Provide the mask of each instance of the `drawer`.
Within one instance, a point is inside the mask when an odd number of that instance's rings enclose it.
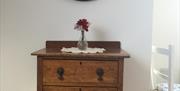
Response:
[[[43,60],[43,81],[45,83],[81,83],[101,83],[116,84],[118,81],[118,61],[87,61],[69,60]]]
[[[45,86],[43,89],[43,91],[117,91],[117,88],[105,88],[91,87],[64,87],[50,86]]]
[[[43,91],[79,91],[79,88],[75,87],[63,87],[49,86],[44,86],[43,89]]]

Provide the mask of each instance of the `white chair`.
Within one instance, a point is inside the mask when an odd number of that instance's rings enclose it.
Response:
[[[172,66],[174,58],[173,54],[174,56],[174,47],[171,45],[169,45],[168,48],[161,48],[154,46],[152,46],[152,54],[157,53],[162,55],[166,55],[168,58],[168,74],[167,75],[162,73],[159,71],[155,69],[154,68],[153,62],[151,65],[151,77],[152,89],[153,91],[157,90],[158,91],[158,90],[154,84],[155,80],[154,77],[155,79],[154,74],[155,74],[168,79],[168,91],[173,91],[173,76],[171,75],[173,75],[172,71],[173,73],[172,68],[173,70]]]

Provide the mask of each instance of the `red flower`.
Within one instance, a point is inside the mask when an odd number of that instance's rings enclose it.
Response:
[[[74,29],[78,29],[78,28],[82,30],[80,31],[85,31],[83,30],[88,31],[89,23],[87,20],[88,19],[80,19],[76,24],[74,28]]]

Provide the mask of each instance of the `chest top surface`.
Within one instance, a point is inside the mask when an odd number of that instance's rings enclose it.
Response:
[[[88,46],[94,48],[92,47],[103,48],[107,50],[103,53],[65,53],[61,52],[61,49],[64,47],[68,48],[71,47],[76,47],[77,43],[77,41],[46,41],[46,48],[41,49],[30,54],[33,55],[40,57],[54,57],[58,58],[57,57],[65,59],[91,59],[108,60],[118,60],[124,58],[128,58],[130,57],[128,53],[122,49],[121,50],[121,46],[120,41],[88,41]]]

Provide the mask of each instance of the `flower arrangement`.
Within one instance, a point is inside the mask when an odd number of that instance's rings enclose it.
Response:
[[[75,25],[74,29],[78,29],[76,30],[81,31],[81,37],[77,44],[77,47],[81,50],[86,50],[88,47],[88,43],[85,38],[85,32],[84,34],[85,30],[87,32],[90,30],[88,29],[90,24],[87,20],[88,19],[79,19]]]
[[[88,28],[90,24],[87,20],[88,19],[78,19],[80,20],[76,22],[78,23],[76,23],[74,29],[77,29],[81,31],[86,31],[87,33],[88,29]]]

